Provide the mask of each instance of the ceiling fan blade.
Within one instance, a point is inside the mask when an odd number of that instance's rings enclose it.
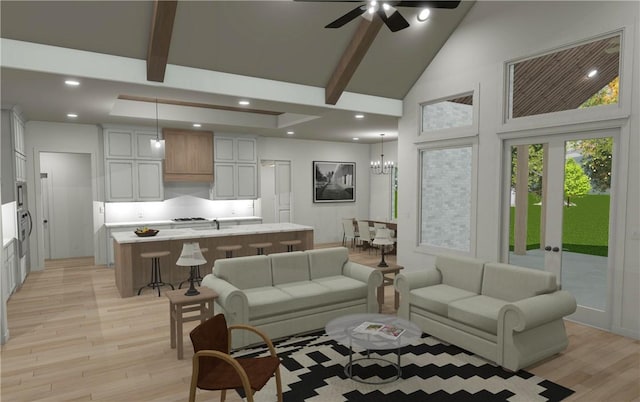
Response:
[[[350,22],[361,15],[365,12],[366,8],[365,6],[359,6],[354,9],[335,20],[329,24],[324,27],[327,28],[339,28]]]
[[[396,7],[407,7],[434,8],[449,9],[453,9],[457,8],[461,1],[460,0],[450,1],[435,1],[402,1],[392,3]]]
[[[396,11],[391,14],[388,18],[384,11],[379,11],[378,13],[380,17],[386,25],[392,32],[396,32],[403,29],[409,27],[409,24],[403,16],[396,10]]]

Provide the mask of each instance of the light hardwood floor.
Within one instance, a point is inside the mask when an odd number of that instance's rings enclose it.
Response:
[[[1,401],[183,401],[187,400],[193,351],[187,334],[197,323],[185,323],[185,360],[177,360],[175,350],[169,347],[168,301],[164,295],[159,298],[147,290],[142,296],[122,299],[115,288],[113,269],[92,265],[92,258],[49,261],[45,271],[31,273],[21,290],[12,296],[8,304],[8,317],[11,339],[1,350]],[[569,400],[584,401],[640,401],[640,342],[573,323],[566,323],[570,341],[569,349],[557,357],[527,369],[533,373],[573,389],[577,392]],[[365,252],[355,252],[351,258],[366,264],[378,263],[379,256]],[[387,288],[384,312],[393,313],[393,291]],[[197,400],[218,400],[215,393],[199,392]],[[229,393],[228,401],[241,400],[233,393]]]

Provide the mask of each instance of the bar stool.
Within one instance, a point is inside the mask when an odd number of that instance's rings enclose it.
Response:
[[[285,241],[280,241],[281,246],[282,245],[286,245],[287,247],[287,252],[291,252],[294,251],[294,246],[297,245],[301,244],[303,242],[300,240],[289,240]]]
[[[194,282],[197,282],[199,287],[201,285],[202,277],[200,271],[200,266],[196,266],[195,269],[195,275],[197,275],[193,278]],[[181,289],[182,283],[183,285],[186,281],[188,284],[191,279],[191,277],[190,277],[185,280],[179,283],[178,289]],[[208,250],[208,248],[201,248],[200,250],[204,255]]]
[[[140,295],[143,289],[147,287],[154,289],[158,288],[158,297],[160,297],[160,286],[170,286],[173,291],[175,289],[173,285],[169,283],[162,282],[160,266],[160,258],[171,254],[169,251],[159,251],[157,252],[148,252],[140,254],[141,258],[150,258],[152,267],[151,272],[151,281],[146,285],[142,287],[138,290],[138,295]]]
[[[257,255],[263,255],[264,253],[264,249],[272,246],[272,243],[270,242],[265,242],[263,243],[253,243],[248,245],[249,247],[256,248],[257,252]]]
[[[215,248],[219,251],[224,251],[225,253],[225,257],[228,258],[233,258],[233,252],[242,248],[242,245],[228,245],[224,246],[218,246]]]

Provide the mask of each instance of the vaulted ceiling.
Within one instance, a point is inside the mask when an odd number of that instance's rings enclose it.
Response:
[[[425,24],[416,21],[417,8],[397,8],[411,25],[395,33],[382,26],[344,84],[344,92],[334,93],[335,106],[325,98],[325,92],[359,30],[366,29],[366,20],[359,18],[338,29],[324,29],[325,25],[354,8],[358,3],[349,2],[239,1],[181,1],[162,2],[154,15],[154,1],[1,1],[2,70],[1,85],[3,106],[19,105],[27,120],[68,121],[65,114],[71,111],[78,114],[77,122],[90,124],[113,123],[148,125],[151,117],[148,99],[158,98],[173,104],[164,104],[160,114],[162,125],[185,128],[198,118],[205,129],[286,137],[286,131],[295,131],[295,138],[346,141],[358,136],[364,142],[375,142],[382,132],[393,138],[397,133],[397,118],[401,115],[403,98],[471,7],[473,1],[464,1],[454,10],[434,9]],[[81,80],[80,88],[69,89],[61,83],[66,77]],[[251,104],[237,112],[239,99],[249,100]],[[365,119],[354,119],[354,113],[365,114]],[[161,71],[165,60],[167,64],[166,71]]]

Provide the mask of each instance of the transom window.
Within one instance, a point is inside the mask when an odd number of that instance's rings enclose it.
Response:
[[[618,95],[620,68],[620,59],[621,33],[609,36],[571,47],[508,64],[509,80],[509,101],[507,113],[509,119],[608,104],[618,103]]]

